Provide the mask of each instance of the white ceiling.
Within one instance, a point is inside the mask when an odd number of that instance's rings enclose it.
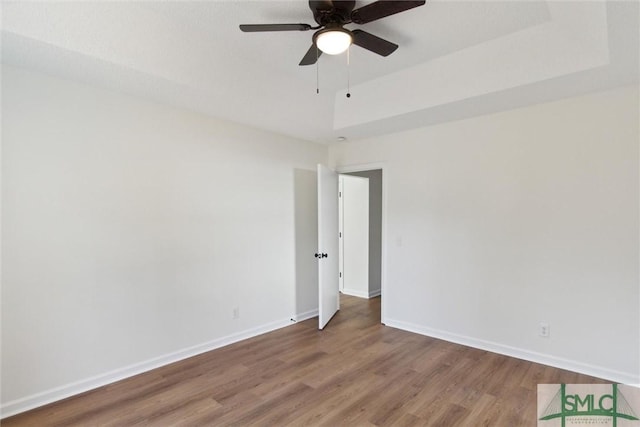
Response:
[[[349,140],[474,116],[638,82],[639,44],[639,10],[637,1],[530,1],[464,1],[431,0],[424,6],[359,27],[401,45],[399,49],[387,59],[353,46],[348,67],[345,55],[320,57],[319,67],[297,65],[311,44],[312,32],[242,33],[238,28],[239,23],[314,23],[307,1],[234,1],[70,2],[2,2],[2,62],[81,81],[311,141],[332,142],[342,135]],[[351,98],[344,96],[349,75]],[[320,94],[316,94],[316,72],[319,76]],[[356,8],[370,2],[357,1]]]

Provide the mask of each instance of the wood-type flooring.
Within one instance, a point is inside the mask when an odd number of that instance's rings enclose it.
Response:
[[[324,331],[317,331],[317,318],[312,319],[175,363],[30,411],[2,420],[1,426],[286,426],[490,426],[503,427],[536,426],[536,387],[538,383],[603,383],[599,379],[398,330],[380,324],[380,298],[366,300],[342,295],[341,309]]]

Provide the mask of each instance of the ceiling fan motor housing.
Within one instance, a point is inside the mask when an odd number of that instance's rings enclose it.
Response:
[[[350,15],[355,6],[355,0],[309,0],[309,6],[314,15],[314,19],[319,25],[324,26],[334,23],[337,24],[345,24],[351,22]]]

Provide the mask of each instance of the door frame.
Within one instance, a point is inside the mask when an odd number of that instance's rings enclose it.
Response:
[[[387,262],[387,192],[388,168],[384,162],[369,163],[346,165],[335,165],[335,170],[338,174],[356,172],[361,172],[379,169],[382,170],[382,185],[381,230],[381,294],[382,298],[381,303],[381,323],[385,324],[387,319],[386,312],[386,300],[385,296],[387,292],[386,268]]]

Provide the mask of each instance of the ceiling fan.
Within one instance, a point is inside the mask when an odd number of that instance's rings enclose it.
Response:
[[[318,25],[314,26],[302,23],[292,24],[260,24],[240,25],[240,31],[247,32],[294,31],[317,30],[312,37],[313,43],[298,65],[310,65],[315,63],[322,52],[333,55],[345,52],[352,43],[382,56],[388,56],[398,48],[396,44],[359,29],[351,30],[345,29],[344,25],[352,23],[357,24],[364,24],[420,6],[426,4],[425,0],[410,1],[398,0],[379,0],[354,10],[356,0],[309,0],[309,6]]]

